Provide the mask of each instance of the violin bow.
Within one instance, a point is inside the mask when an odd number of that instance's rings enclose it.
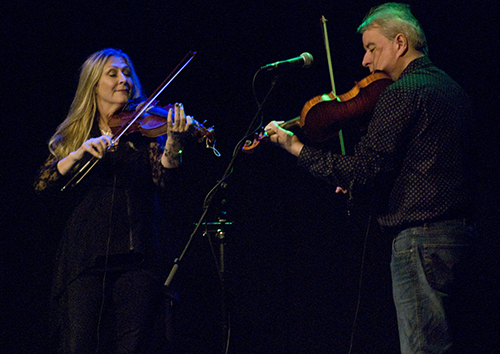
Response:
[[[141,108],[131,121],[112,139],[111,143],[106,150],[107,152],[147,110],[157,98],[164,90],[190,62],[196,54],[196,52],[190,51],[186,55],[173,70],[158,87],[147,101]],[[66,190],[69,187],[73,187],[77,185],[97,163],[100,159],[93,157],[88,161],[87,161],[61,190],[62,191]]]
[[[322,15],[321,20],[323,30],[323,34],[328,65],[331,84],[333,96],[337,97],[335,86],[333,70],[332,65],[331,55],[328,36],[327,27],[326,22],[327,24],[327,19]],[[342,155],[346,154],[343,136],[342,130],[339,130],[338,135],[339,135],[339,139]]]

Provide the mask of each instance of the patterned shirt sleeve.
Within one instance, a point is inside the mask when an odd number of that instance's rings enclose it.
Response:
[[[50,155],[44,164],[40,169],[37,177],[34,184],[34,188],[37,193],[42,193],[49,192],[56,189],[61,189],[69,179],[65,176],[61,175],[57,167],[58,159],[52,155]]]
[[[381,96],[367,134],[361,140],[356,146],[356,150],[354,156],[345,156],[307,146],[303,148],[299,156],[298,164],[316,177],[346,189],[354,184],[368,186],[381,179],[385,175],[390,174],[394,171],[401,142],[401,133],[409,123],[407,119],[408,113],[404,101],[393,92],[389,92]]]

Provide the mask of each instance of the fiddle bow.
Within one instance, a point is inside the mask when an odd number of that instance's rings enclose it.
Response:
[[[329,72],[332,90],[332,95],[337,98],[336,92],[334,78],[332,62],[328,36],[327,25],[326,26],[327,20],[323,14],[321,20],[323,32],[326,53]],[[340,146],[342,155],[345,155],[345,148],[342,130],[340,129],[338,132]]]

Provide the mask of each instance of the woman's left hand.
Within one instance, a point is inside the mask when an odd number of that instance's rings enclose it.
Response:
[[[189,134],[189,131],[193,123],[193,117],[185,115],[183,104],[175,103],[174,109],[170,109],[167,118],[167,138],[162,159],[162,164],[168,168],[174,168],[179,166],[181,160],[182,148],[182,139]]]
[[[169,139],[170,140],[175,143],[175,141],[179,139],[188,134],[190,128],[193,123],[193,117],[185,115],[184,106],[180,103],[175,103],[174,109],[170,109],[168,114],[167,121],[168,130],[167,131],[167,143]]]

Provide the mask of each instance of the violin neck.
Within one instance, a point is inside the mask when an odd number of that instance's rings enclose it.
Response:
[[[282,123],[282,124],[279,125],[284,129],[289,129],[300,125],[300,117],[301,116],[297,117]]]

